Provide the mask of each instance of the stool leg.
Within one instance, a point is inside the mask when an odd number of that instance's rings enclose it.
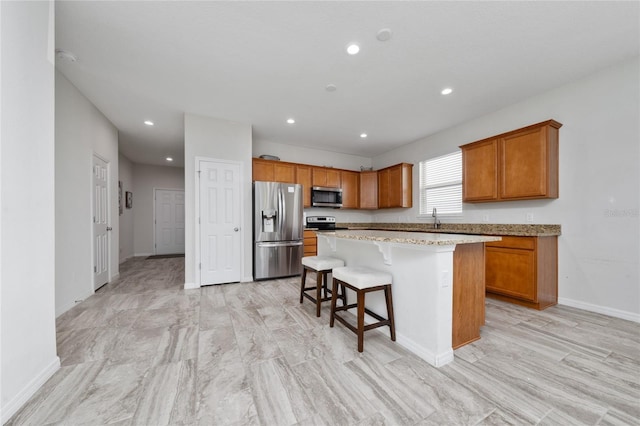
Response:
[[[387,308],[387,312],[390,324],[389,323],[391,340],[396,342],[395,329],[394,314],[393,307],[391,287],[390,285],[386,285],[384,290]]]
[[[347,296],[346,289],[344,285],[341,285],[341,289],[342,293],[341,295],[341,299],[343,303],[343,306],[346,306],[347,304]]]
[[[316,312],[317,318],[321,316],[320,310],[321,312],[321,295],[322,285],[323,273],[320,271],[317,272],[316,281]]]
[[[303,303],[303,298],[305,285],[307,270],[303,265],[303,269],[301,279],[300,299],[300,303]]]
[[[358,352],[363,352],[364,321],[365,295],[364,291],[359,290],[357,293],[357,325],[358,347]]]
[[[323,294],[324,292],[323,298],[326,298],[328,293],[327,283],[328,277],[328,272],[324,272],[323,277],[324,277],[323,282]]]
[[[337,281],[334,277],[332,280],[331,308],[330,309],[330,327],[334,327],[335,312],[337,297],[337,290],[338,286]]]

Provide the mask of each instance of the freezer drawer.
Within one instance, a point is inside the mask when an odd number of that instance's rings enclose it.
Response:
[[[293,242],[259,242],[254,244],[254,280],[260,280],[297,275],[301,274],[302,270],[301,259],[303,255],[303,241],[295,241]]]

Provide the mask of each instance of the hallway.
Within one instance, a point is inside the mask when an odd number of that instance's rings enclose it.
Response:
[[[365,337],[365,353],[356,352],[356,337],[344,327],[328,328],[328,303],[323,306],[322,318],[316,318],[312,303],[299,304],[298,277],[254,283],[215,286],[183,291],[184,258],[155,259],[135,258],[122,264],[120,279],[103,287],[94,295],[57,319],[58,352],[63,366],[7,424],[11,425],[77,424],[158,425],[260,424],[265,425],[360,425],[383,424],[395,425],[550,424],[633,424],[640,416],[640,337],[638,324],[565,307],[555,307],[539,312],[491,300],[487,300],[487,324],[482,330],[482,340],[455,351],[456,361],[440,369],[433,368],[378,332],[369,332]]]

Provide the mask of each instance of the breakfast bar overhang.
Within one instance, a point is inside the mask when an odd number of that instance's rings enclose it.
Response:
[[[453,349],[480,338],[479,329],[484,323],[484,242],[499,241],[500,237],[474,235],[363,230],[318,232],[318,254],[342,258],[347,266],[365,266],[391,273],[393,277],[392,291],[395,316],[397,343],[401,345],[436,367],[442,366],[453,360]],[[375,312],[383,312],[385,304],[382,295],[373,294],[367,301],[367,307]]]

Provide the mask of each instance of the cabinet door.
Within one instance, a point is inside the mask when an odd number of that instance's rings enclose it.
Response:
[[[358,208],[359,202],[359,172],[341,171],[341,187],[343,191],[342,194],[343,208],[350,208],[354,209]]]
[[[497,183],[498,163],[498,146],[497,139],[474,143],[461,147],[462,151],[463,177],[463,201],[489,201],[496,200],[498,196]]]
[[[312,182],[313,186],[326,187],[327,187],[327,171],[325,168],[317,167],[313,167],[312,170]]]
[[[326,185],[327,187],[336,188],[341,188],[341,171],[339,170],[330,169],[326,169]]]
[[[277,162],[273,164],[274,170],[274,182],[291,183],[295,183],[295,165],[288,163],[277,163]]]
[[[375,171],[360,172],[360,180],[359,209],[378,209],[378,173]]]
[[[548,178],[548,156],[546,132],[547,127],[539,127],[510,135],[500,139],[500,198],[505,199],[538,198],[547,196]]]
[[[254,158],[252,161],[252,171],[253,181],[274,181],[274,169],[272,161],[256,159]]]
[[[311,207],[311,197],[312,175],[312,167],[303,165],[296,165],[296,183],[303,185],[303,207]]]
[[[532,302],[537,302],[535,250],[529,250],[487,246],[485,250],[486,291],[496,293]]]
[[[378,204],[379,208],[386,208],[390,207],[389,193],[390,191],[389,169],[378,170]]]

